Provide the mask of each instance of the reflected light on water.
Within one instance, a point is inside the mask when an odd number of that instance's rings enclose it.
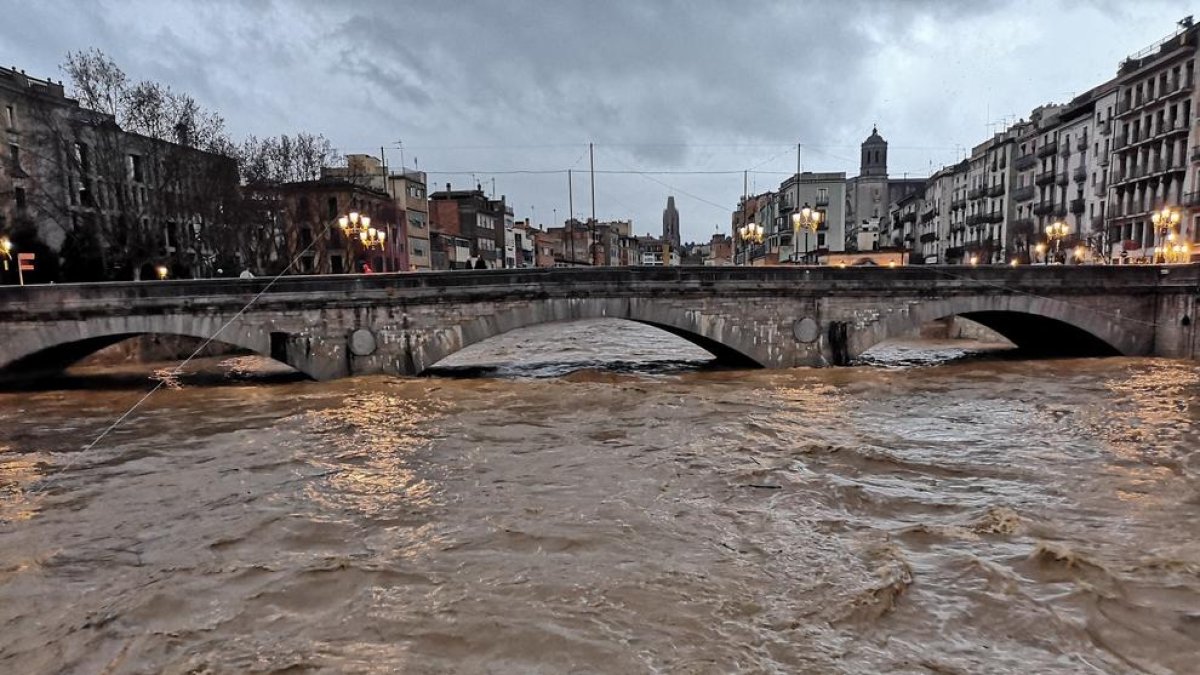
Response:
[[[304,421],[310,433],[319,438],[321,454],[317,455],[306,449],[305,461],[324,470],[323,480],[310,483],[306,491],[309,498],[328,507],[347,510],[375,519],[402,519],[435,503],[439,488],[432,480],[417,473],[413,467],[422,459],[416,456],[428,447],[431,440],[440,436],[438,421],[444,414],[445,403],[433,398],[413,399],[382,391],[350,395],[337,407],[308,412]]]

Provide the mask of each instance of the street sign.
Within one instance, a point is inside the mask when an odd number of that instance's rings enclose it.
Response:
[[[18,266],[17,267],[18,271],[19,285],[24,286],[23,271],[34,271],[34,266],[33,262],[35,258],[35,254],[30,252],[17,253]]]

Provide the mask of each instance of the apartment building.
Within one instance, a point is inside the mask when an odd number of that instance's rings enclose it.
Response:
[[[1110,173],[1109,200],[1110,254],[1122,258],[1149,259],[1167,233],[1155,230],[1150,214],[1165,205],[1176,206],[1184,210],[1179,235],[1196,243],[1200,216],[1200,150],[1200,133],[1193,122],[1197,102],[1195,74],[1200,27],[1194,26],[1189,16],[1174,33],[1128,58],[1120,65]]]

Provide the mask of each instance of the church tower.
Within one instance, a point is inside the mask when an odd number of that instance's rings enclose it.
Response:
[[[679,214],[675,206],[674,197],[669,195],[666,208],[663,212],[663,240],[671,244],[674,248],[678,249],[681,245]]]
[[[860,177],[871,176],[887,177],[887,143],[878,133],[877,127],[873,127],[872,133],[861,145]]]

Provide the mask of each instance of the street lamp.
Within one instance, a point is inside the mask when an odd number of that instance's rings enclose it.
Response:
[[[158,265],[155,269],[156,274],[159,280],[166,280],[169,271],[167,267],[163,265]]]
[[[1182,216],[1178,208],[1165,205],[1161,209],[1152,213],[1151,220],[1155,231],[1156,243],[1165,238],[1173,243],[1174,230],[1180,223]],[[1155,262],[1162,262],[1172,243],[1165,246],[1155,245]]]
[[[1055,221],[1046,227],[1045,233],[1048,239],[1054,242],[1055,250],[1055,258],[1057,263],[1057,261],[1061,246],[1061,241],[1066,237],[1069,232],[1069,226],[1065,223],[1061,221]]]
[[[751,243],[762,243],[764,236],[764,232],[762,226],[752,222],[738,228],[738,234],[740,239],[743,243],[743,251],[746,264],[749,265],[749,247]]]
[[[1038,256],[1042,258],[1042,264],[1046,263],[1045,255],[1047,250],[1046,244],[1042,242],[1036,243],[1035,249],[1038,255]]]
[[[1079,245],[1075,247],[1073,254],[1075,259],[1076,264],[1083,264],[1086,253],[1086,249],[1083,245]]]
[[[793,232],[793,261],[796,261],[798,251],[795,245],[795,239],[798,229],[805,228],[805,243],[806,255],[808,251],[808,234],[811,230],[815,234],[823,218],[823,214],[819,211],[811,208],[807,202],[802,207],[792,214]]]
[[[371,224],[371,218],[356,211],[351,212],[338,218],[338,224],[346,238],[348,253],[351,246],[351,242],[356,239],[360,242],[365,252],[378,248],[381,252],[385,248],[386,242],[386,230],[374,228]],[[386,257],[384,260],[386,268]]]

